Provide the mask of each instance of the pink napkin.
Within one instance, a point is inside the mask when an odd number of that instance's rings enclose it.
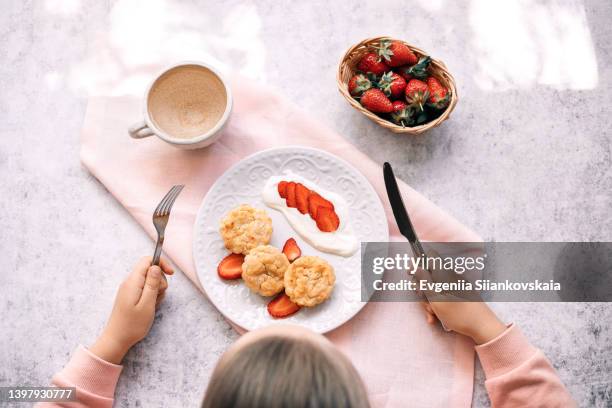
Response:
[[[90,98],[82,131],[81,159],[84,164],[107,188],[153,238],[156,234],[150,217],[159,200],[173,184],[186,184],[185,188],[174,206],[164,245],[165,254],[201,289],[192,260],[192,229],[197,211],[204,196],[216,179],[231,166],[246,156],[266,148],[289,145],[306,145],[326,150],[351,163],[369,179],[384,203],[392,241],[402,239],[387,203],[381,167],[340,136],[318,122],[287,100],[265,88],[240,78],[233,78],[234,110],[222,138],[209,148],[192,151],[178,150],[153,137],[142,140],[129,139],[126,130],[131,123],[141,118],[141,100],[133,97],[96,97]],[[370,303],[352,320],[329,334],[329,338],[348,355],[363,377],[374,407],[395,407],[409,405],[413,407],[468,407],[471,402],[473,375],[473,344],[462,336],[443,332],[439,327],[427,325],[418,303]],[[424,241],[479,241],[478,236],[407,185],[400,183],[404,198],[418,233]]]

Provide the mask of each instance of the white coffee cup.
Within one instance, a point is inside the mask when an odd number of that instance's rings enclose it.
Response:
[[[145,93],[143,112],[144,119],[129,128],[128,133],[132,138],[139,139],[154,135],[173,146],[183,149],[195,149],[210,145],[219,138],[232,110],[232,96],[230,86],[218,70],[206,63],[186,61],[171,66],[161,72],[151,83]]]

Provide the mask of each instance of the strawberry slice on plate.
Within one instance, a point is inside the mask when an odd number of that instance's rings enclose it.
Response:
[[[229,280],[233,280],[241,278],[242,270],[242,265],[244,261],[244,255],[240,254],[236,254],[232,253],[221,260],[218,266],[217,270],[218,274],[222,279]]]
[[[289,238],[286,242],[283,247],[282,251],[290,262],[294,261],[301,256],[301,250],[294,238]]]
[[[308,210],[311,217],[316,220],[317,216],[317,211],[319,207],[329,208],[333,210],[334,208],[333,204],[327,200],[317,193],[313,192],[308,199],[309,210]]]
[[[334,210],[329,208],[323,207],[318,207],[316,220],[316,224],[319,229],[324,232],[333,232],[337,230],[339,226],[339,219],[337,215]]]
[[[278,295],[268,304],[267,309],[270,315],[276,318],[284,318],[289,316],[295,313],[300,310],[300,306],[292,302],[288,296],[283,292]]]
[[[300,213],[304,214],[308,213],[309,206],[308,203],[309,196],[312,192],[310,190],[300,183],[297,182],[295,190],[296,200],[296,204],[297,208]]]
[[[288,182],[286,188],[286,205],[291,208],[295,208],[297,207],[296,198],[296,183],[292,182]]]
[[[287,197],[287,186],[288,182],[284,181],[280,181],[277,186],[277,189],[279,194],[281,198],[286,199]]]

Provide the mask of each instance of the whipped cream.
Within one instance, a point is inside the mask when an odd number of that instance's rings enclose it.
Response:
[[[323,252],[330,253],[347,257],[353,255],[359,247],[359,243],[348,221],[349,217],[348,205],[343,197],[335,193],[323,189],[312,182],[294,173],[287,171],[281,175],[269,177],[262,191],[263,202],[270,207],[282,212],[293,229],[312,246]],[[326,232],[320,231],[315,222],[308,213],[302,214],[295,208],[287,207],[285,200],[278,192],[278,184],[282,181],[300,183],[309,189],[314,191],[326,199],[333,203],[335,211],[340,221],[338,229],[333,232]]]

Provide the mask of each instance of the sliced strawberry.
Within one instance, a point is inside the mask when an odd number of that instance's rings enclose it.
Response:
[[[281,198],[286,199],[287,195],[287,193],[286,191],[288,182],[284,181],[280,181],[277,186],[278,192]]]
[[[286,205],[291,208],[296,208],[297,204],[296,203],[296,193],[295,195],[296,187],[296,183],[292,182],[288,182],[287,184],[286,191]]]
[[[292,262],[301,256],[301,250],[294,238],[289,238],[286,242],[283,247],[282,251],[290,262]]]
[[[287,317],[295,313],[300,310],[300,306],[292,302],[288,296],[283,292],[276,296],[273,300],[269,302],[267,308],[270,315],[276,318],[282,318]]]
[[[297,182],[295,191],[297,208],[300,213],[304,214],[308,213],[308,198],[311,193],[311,191],[303,185]]]
[[[241,278],[242,270],[242,265],[244,261],[244,255],[240,254],[236,254],[232,253],[224,258],[222,260],[219,264],[217,270],[219,276],[223,279],[228,280],[232,280]]]
[[[323,207],[318,207],[316,221],[317,226],[321,231],[326,232],[332,232],[337,230],[339,226],[339,219],[337,215],[334,210],[329,208]]]
[[[317,216],[317,208],[322,207],[329,208],[333,210],[334,208],[333,204],[329,201],[324,198],[317,193],[313,192],[309,197],[308,201],[309,207],[309,213],[312,218],[316,220]]]

